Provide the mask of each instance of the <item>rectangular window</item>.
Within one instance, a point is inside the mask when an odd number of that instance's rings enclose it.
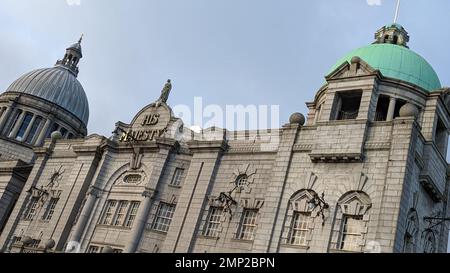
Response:
[[[117,202],[116,200],[109,200],[107,203],[103,219],[102,224],[105,225],[109,225],[113,222],[112,221],[114,214],[116,208]]]
[[[295,212],[293,216],[291,231],[289,242],[290,244],[295,245],[306,246],[307,244],[307,236],[309,232],[308,226],[311,218],[309,213],[307,213]]]
[[[164,203],[160,203],[154,222],[153,227],[153,229],[159,231],[163,232],[167,232],[169,230],[170,224],[172,220],[175,209],[175,205]]]
[[[131,202],[130,209],[129,207],[127,218],[126,216],[125,225],[127,227],[132,227],[138,211],[140,204],[140,202]]]
[[[41,241],[42,240],[39,240],[33,239],[31,243],[28,247],[30,248],[34,248],[34,249],[38,248]]]
[[[55,210],[55,208],[59,200],[58,198],[51,198],[51,199],[48,205],[44,214],[43,219],[45,221],[49,221],[51,220]]]
[[[33,117],[33,114],[28,112],[26,113],[21,125],[20,126],[16,136],[16,140],[21,141],[22,141],[25,133]]]
[[[128,205],[128,201],[119,201],[118,207],[116,213],[113,223],[114,226],[122,226],[123,224]]]
[[[237,237],[238,239],[247,240],[253,240],[257,226],[257,219],[258,211],[253,209],[244,209]]]
[[[363,225],[363,218],[360,216],[344,216],[343,222],[341,230],[341,238],[339,246],[340,250],[355,251],[361,251],[361,245],[360,247],[362,237]]]
[[[221,225],[222,218],[223,212],[223,208],[215,207],[211,207],[209,213],[207,221],[205,231],[204,229],[204,234],[205,236],[214,237],[218,237]]]
[[[37,117],[33,123],[29,133],[27,137],[25,142],[29,144],[32,144],[38,128],[40,125],[42,121],[42,119],[41,117]]]
[[[11,139],[13,137],[12,135],[12,131],[16,125],[22,113],[22,110],[18,110],[15,114],[14,119],[13,117],[13,122],[11,123],[9,128],[8,129],[9,132],[8,135]]]
[[[46,138],[50,138],[52,133],[53,133],[53,132],[58,130],[59,126],[57,123],[53,123],[53,124],[49,130],[47,132]]]
[[[28,206],[27,211],[25,214],[25,219],[30,221],[33,220],[37,212],[37,209],[39,198],[35,197],[33,197],[30,202]]]
[[[176,168],[175,172],[172,178],[171,185],[176,186],[180,186],[181,184],[182,176],[184,172],[184,169],[178,168]]]
[[[91,245],[88,249],[87,253],[98,253],[100,252],[100,248],[97,246]]]
[[[357,119],[362,98],[362,92],[344,92],[340,93],[336,93],[335,107],[335,111],[334,118],[336,120],[352,120]]]

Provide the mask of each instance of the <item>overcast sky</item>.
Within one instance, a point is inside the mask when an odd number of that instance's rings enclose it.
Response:
[[[99,133],[109,136],[117,121],[129,122],[140,109],[157,98],[167,78],[173,79],[173,90],[169,101],[171,105],[184,104],[192,106],[195,96],[203,97],[204,104],[232,105],[241,104],[280,105],[282,123],[286,123],[291,113],[298,111],[307,114],[305,102],[311,101],[324,80],[324,76],[338,59],[351,50],[373,42],[373,34],[380,26],[393,22],[395,0],[316,0],[312,1],[282,0],[84,0],[0,0],[0,90],[5,90],[16,78],[33,69],[52,66],[58,58],[62,57],[67,46],[77,41],[81,33],[85,34],[79,78],[89,98],[90,110],[89,133]],[[448,27],[450,23],[450,0],[408,0],[403,3],[399,20],[411,34],[410,47],[428,60],[435,68],[443,85],[450,85],[450,57]],[[383,4],[369,6],[369,2]]]

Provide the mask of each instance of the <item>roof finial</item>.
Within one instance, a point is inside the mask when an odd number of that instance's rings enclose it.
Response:
[[[398,20],[400,5],[400,0],[397,0],[396,10],[394,20],[394,24],[396,24]]]
[[[81,34],[81,36],[78,42],[78,44],[81,44],[82,40],[83,40],[84,34]]]

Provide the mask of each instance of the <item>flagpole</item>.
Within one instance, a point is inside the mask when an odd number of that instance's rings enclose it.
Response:
[[[400,0],[397,0],[397,4],[396,9],[394,20],[394,24],[397,23],[399,14],[400,4]]]

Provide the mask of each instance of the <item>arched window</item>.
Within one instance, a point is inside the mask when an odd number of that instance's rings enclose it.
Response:
[[[284,229],[281,240],[284,244],[298,246],[302,246],[307,247],[312,239],[313,223],[314,216],[313,212],[314,208],[310,206],[310,200],[312,200],[316,194],[313,190],[301,190],[292,196],[289,201],[289,205],[287,214],[284,225]]]
[[[436,251],[436,240],[435,235],[433,231],[430,230],[426,232],[424,239],[423,249],[424,253],[435,253]]]
[[[406,253],[414,253],[418,250],[416,248],[417,240],[417,236],[419,229],[418,215],[415,209],[411,209],[409,213],[407,218],[406,229],[404,237],[404,241],[403,252]]]
[[[338,201],[338,205],[336,209],[336,215],[332,231],[331,249],[355,252],[362,252],[366,244],[366,235],[368,231],[369,211],[372,205],[370,197],[363,192],[358,192],[354,191],[346,194]]]

